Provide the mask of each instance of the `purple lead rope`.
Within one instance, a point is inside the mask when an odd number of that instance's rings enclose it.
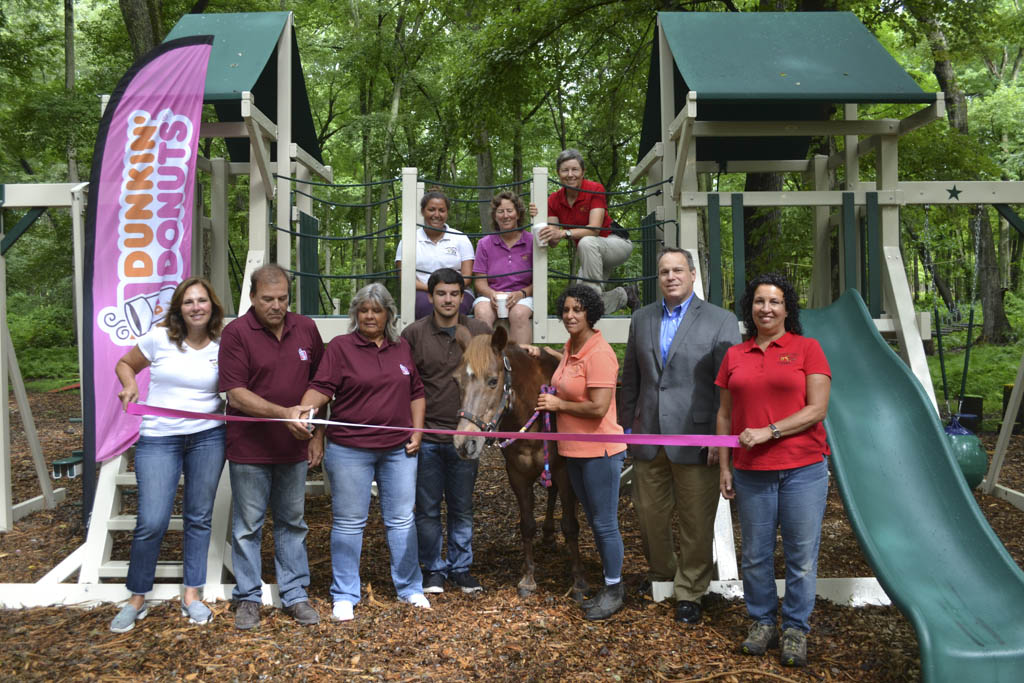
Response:
[[[525,433],[534,423],[542,412],[544,413],[543,432],[551,433],[550,411],[537,411],[533,412],[533,414],[519,431],[519,433]],[[543,440],[544,466],[540,476],[541,483],[548,489],[551,485],[551,479],[549,459],[548,440]],[[556,388],[550,385],[542,385],[540,392],[546,394],[556,394]],[[503,449],[518,439],[513,437],[498,443],[498,447]]]

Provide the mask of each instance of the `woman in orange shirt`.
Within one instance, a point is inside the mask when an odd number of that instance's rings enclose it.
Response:
[[[557,307],[570,338],[561,354],[551,349],[546,350],[562,359],[551,379],[556,394],[540,394],[536,409],[557,413],[558,432],[620,435],[624,433],[617,420],[615,390],[618,374],[618,362],[615,353],[594,326],[604,313],[604,305],[600,294],[589,286],[577,285],[569,288],[558,298]],[[624,593],[621,578],[624,550],[618,522],[619,480],[627,444],[561,441],[558,448],[560,454],[567,459],[567,467],[573,488],[583,506],[602,560],[605,586],[592,598],[583,602],[586,620],[604,620],[622,609]]]

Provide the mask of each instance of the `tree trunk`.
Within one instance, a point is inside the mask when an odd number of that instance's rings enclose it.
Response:
[[[479,207],[479,213],[481,224],[481,232],[490,233],[493,227],[490,214],[490,202],[494,195],[494,190],[489,188],[494,185],[494,176],[493,159],[489,137],[489,132],[485,126],[477,131],[475,137],[477,176],[477,185],[482,188],[478,191]]]
[[[993,240],[992,228],[987,207],[981,206],[975,210],[975,220],[981,219],[977,236],[979,243],[977,247],[979,256],[977,266],[978,270],[980,294],[984,316],[980,341],[998,344],[1008,343],[1011,339],[1011,328],[1004,310],[1004,288],[1000,285],[999,270]]]
[[[161,0],[119,0],[119,4],[132,48],[133,57],[137,60],[155,47],[162,40],[162,33],[160,21],[161,11]]]
[[[65,92],[71,98],[75,87],[75,55],[74,32],[74,0],[64,0],[64,37],[65,59]],[[68,182],[73,183],[78,183],[80,178],[77,160],[77,151],[70,135],[66,143],[66,156],[68,167]]]
[[[773,263],[773,253],[771,247],[778,237],[781,217],[781,209],[774,207],[745,207],[743,211],[744,241],[746,272],[743,276],[745,280],[768,270],[778,269],[781,265]],[[782,191],[782,175],[778,173],[747,173],[744,191]]]

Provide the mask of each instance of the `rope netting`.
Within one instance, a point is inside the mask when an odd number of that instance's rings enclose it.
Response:
[[[295,249],[291,273],[305,283],[315,281],[317,311],[310,311],[309,287],[304,284],[304,312],[322,314],[345,313],[351,296],[368,281],[381,281],[399,298],[400,272],[395,263],[401,238],[402,179],[396,178],[360,183],[330,183],[290,178],[293,205],[312,207],[296,227],[273,226],[275,231],[292,236]],[[656,221],[644,215],[647,199],[661,195],[664,181],[642,188],[606,191],[606,197],[631,195],[624,201],[607,204],[619,234],[633,242],[633,253],[607,280],[584,277],[578,273],[573,240],[564,240],[548,252],[549,295],[552,300],[572,281],[591,282],[609,288],[657,279],[653,273],[643,274],[642,252],[660,248],[664,226],[675,221]],[[508,231],[497,230],[491,220],[491,197],[504,190],[516,191],[527,208],[531,202],[529,179],[493,185],[465,185],[420,177],[425,192],[440,191],[450,200],[446,231],[464,233],[474,245],[484,236]],[[529,230],[532,220],[528,211],[521,217],[522,227]],[[562,224],[555,219],[547,223],[563,229],[586,227]],[[417,211],[417,228],[428,228]],[[232,267],[242,268],[232,252]],[[566,187],[549,179],[556,188]]]

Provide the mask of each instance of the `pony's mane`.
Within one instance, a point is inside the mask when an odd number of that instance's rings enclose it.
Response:
[[[487,334],[481,334],[473,337],[463,353],[463,362],[476,374],[481,374],[488,368],[495,358],[495,354],[491,346],[491,335]]]

